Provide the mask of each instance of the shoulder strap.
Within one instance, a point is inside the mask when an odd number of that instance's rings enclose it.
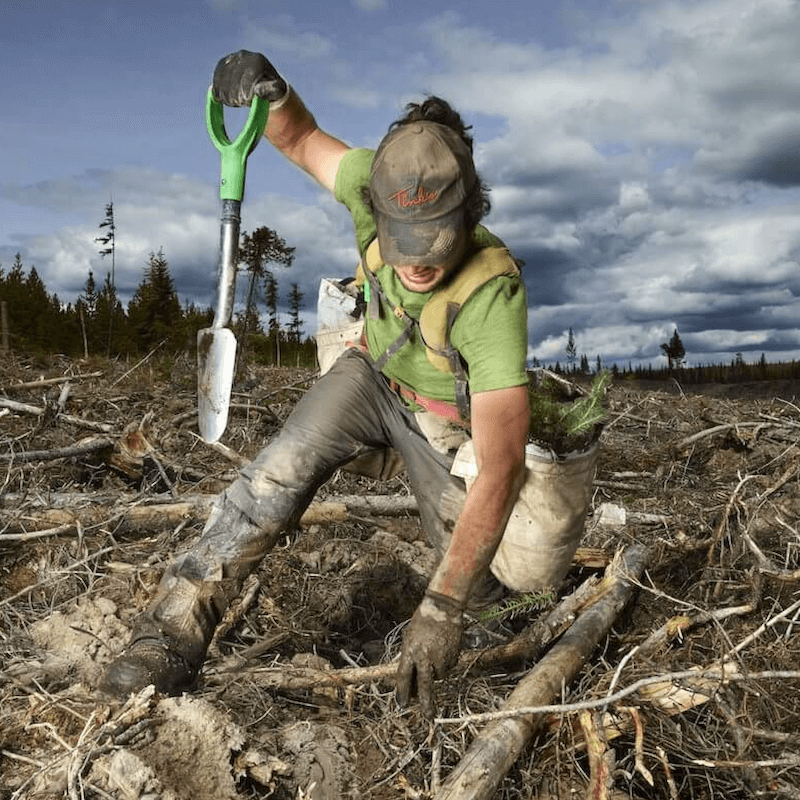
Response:
[[[366,281],[366,272],[369,271],[374,275],[383,263],[379,247],[378,239],[376,238],[371,241],[357,265],[355,275],[355,284],[359,287],[363,286]]]
[[[490,280],[501,275],[520,275],[520,269],[506,247],[489,247],[477,251],[446,285],[435,292],[423,309],[419,321],[420,331],[427,350],[428,358],[432,365],[441,371],[453,371],[453,359],[457,355],[449,340],[449,334],[461,307],[472,295],[478,289]]]
[[[489,246],[476,251],[446,285],[435,291],[424,307],[417,322],[401,308],[394,306],[385,294],[376,277],[376,273],[383,263],[376,237],[366,249],[356,271],[355,285],[364,287],[367,303],[367,315],[376,318],[380,313],[379,297],[404,324],[401,334],[372,365],[379,371],[389,358],[406,343],[414,326],[418,327],[430,363],[437,369],[454,374],[457,408],[462,419],[469,420],[469,406],[468,376],[461,356],[450,342],[450,332],[460,309],[473,293],[490,280],[503,275],[520,275],[520,262],[516,261],[505,246]]]

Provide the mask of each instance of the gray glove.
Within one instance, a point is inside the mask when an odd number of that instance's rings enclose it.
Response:
[[[249,106],[255,94],[271,102],[279,101],[287,93],[287,83],[263,55],[242,50],[220,59],[214,71],[212,88],[214,99],[228,106]]]
[[[444,678],[457,661],[460,649],[462,633],[462,606],[451,598],[428,590],[405,629],[396,680],[396,694],[399,702],[404,706],[411,697],[415,679],[420,705],[425,716],[430,719],[434,718],[433,678]]]

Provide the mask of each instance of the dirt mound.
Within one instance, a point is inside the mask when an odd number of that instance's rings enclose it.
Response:
[[[206,446],[197,435],[193,364],[80,364],[58,359],[50,363],[14,362],[0,366],[0,402],[3,473],[0,520],[0,799],[53,797],[170,800],[174,798],[450,798],[448,779],[491,727],[485,716],[503,712],[507,700],[580,622],[586,605],[567,609],[567,601],[587,591],[598,597],[614,554],[642,550],[648,564],[599,645],[554,699],[562,709],[537,716],[536,731],[496,779],[491,798],[618,796],[645,798],[797,797],[800,689],[797,585],[800,577],[800,407],[788,386],[696,393],[681,387],[612,386],[592,507],[581,549],[563,586],[550,599],[512,595],[488,617],[474,619],[458,669],[437,687],[440,720],[431,726],[414,705],[401,710],[394,701],[392,679],[402,626],[418,603],[434,561],[403,474],[385,484],[339,472],[326,484],[296,532],[289,532],[252,578],[217,632],[197,692],[180,698],[160,698],[147,690],[123,703],[111,703],[94,689],[103,667],[124,644],[131,620],[150,598],[164,567],[201,529],[212,498],[269,439],[315,377],[311,371],[262,369],[235,388],[232,416],[221,446]]]

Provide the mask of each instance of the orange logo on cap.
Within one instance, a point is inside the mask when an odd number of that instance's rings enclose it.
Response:
[[[438,195],[437,191],[428,192],[421,186],[419,186],[416,196],[409,196],[409,189],[402,189],[389,197],[388,200],[397,200],[399,206],[403,208],[422,205],[426,203],[434,201]]]

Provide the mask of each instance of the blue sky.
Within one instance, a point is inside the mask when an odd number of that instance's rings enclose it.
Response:
[[[279,1],[263,0],[57,0],[4,4],[0,13],[0,153],[0,263],[8,269],[17,253],[64,302],[75,302],[91,269],[99,282],[109,269],[95,242],[108,200],[115,203],[117,230],[116,283],[126,303],[143,274],[150,253],[163,248],[182,301],[212,304],[219,235],[218,155],[207,136],[203,117],[205,93],[218,58],[240,48],[262,51],[297,89],[324,128],[354,146],[374,146],[408,101],[433,92],[451,101],[473,127],[479,171],[492,189],[493,209],[486,223],[526,262],[530,354],[548,363],[564,360],[568,329],[573,328],[578,352],[607,363],[663,363],[660,347],[678,328],[691,364],[727,362],[741,351],[746,361],[800,358],[800,25],[798,0],[552,0],[546,2],[429,2],[389,0]],[[284,294],[295,281],[306,295],[306,332],[312,332],[319,278],[350,274],[356,258],[349,218],[343,208],[263,141],[249,159],[242,225],[246,231],[267,224],[297,250],[294,267],[277,273]],[[242,115],[226,116],[234,133]]]

